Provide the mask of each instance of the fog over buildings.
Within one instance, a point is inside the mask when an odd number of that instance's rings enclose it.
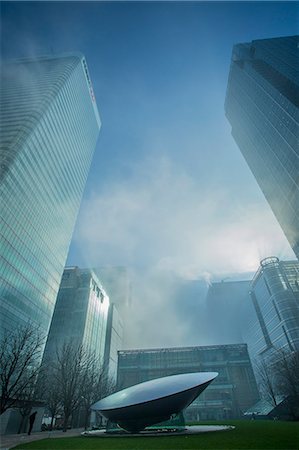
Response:
[[[117,2],[57,2],[13,4],[5,1],[2,19],[3,57],[7,59],[18,57],[79,50],[86,55],[102,122],[101,131],[68,258],[67,265],[89,268],[123,266],[127,268],[131,286],[131,303],[125,318],[128,328],[125,347],[146,347],[221,344],[224,337],[219,328],[212,326],[222,318],[214,309],[214,322],[204,300],[211,282],[250,280],[264,257],[275,255],[282,259],[292,259],[294,255],[281,229],[232,137],[224,112],[224,104],[232,47],[236,43],[297,33],[296,5],[288,2],[247,3],[243,2],[186,2],[135,2],[122,4]]]
[[[263,257],[274,254],[283,259],[293,258],[293,254],[280,228],[266,203],[244,204],[238,193],[225,187],[209,193],[205,184],[197,181],[168,159],[162,157],[154,163],[147,161],[137,168],[130,180],[124,183],[112,182],[105,187],[102,194],[93,194],[82,207],[80,219],[74,239],[86,267],[104,265],[108,261],[111,265],[126,264],[132,287],[131,307],[127,316],[128,329],[126,344],[128,348],[136,347],[190,345],[203,345],[221,343],[223,338],[219,329],[213,327],[213,322],[208,322],[205,301],[206,292],[211,282],[223,279],[234,280],[250,280]],[[235,201],[235,210],[229,207]],[[215,320],[218,313],[215,309]]]

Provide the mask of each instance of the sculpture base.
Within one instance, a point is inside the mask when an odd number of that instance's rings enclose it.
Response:
[[[192,435],[204,433],[208,432],[227,431],[232,430],[236,427],[233,426],[221,425],[195,425],[191,426],[187,426],[182,430],[159,429],[159,430],[150,429],[146,429],[136,434],[127,432],[118,427],[118,432],[114,433],[107,433],[105,429],[88,431],[84,431],[81,435],[87,437],[111,438],[124,437],[156,437],[168,435],[170,436],[185,435]]]
[[[183,412],[177,414],[173,414],[169,420],[158,423],[147,427],[143,430],[138,433],[146,431],[150,432],[151,431],[159,432],[162,431],[166,431],[170,432],[177,431],[181,431],[185,430],[185,420]],[[108,420],[106,427],[106,433],[112,434],[119,433],[127,432],[116,423]],[[132,434],[137,434],[136,432]]]

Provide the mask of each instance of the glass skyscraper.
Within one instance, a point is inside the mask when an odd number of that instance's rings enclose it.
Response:
[[[1,218],[0,241],[0,288],[1,330],[12,330],[28,321],[40,325],[42,332],[48,332],[75,222],[100,129],[100,121],[90,78],[84,56],[78,53],[68,55],[43,57],[32,60],[28,59],[6,64],[2,69],[1,92],[1,129],[0,152],[1,157],[0,176]]]
[[[116,382],[117,374],[118,352],[120,350],[123,348],[123,339],[124,331],[123,320],[116,307],[113,303],[110,303],[107,322],[107,326],[105,344],[104,366],[105,366],[107,376],[110,381]]]
[[[299,101],[299,75],[298,71],[299,49],[299,36],[294,36],[269,39],[256,40],[249,43],[235,45],[233,49],[225,106],[226,115],[232,126],[232,134],[273,211],[298,259],[299,257],[299,117],[298,111]]]
[[[244,338],[248,345],[249,353],[253,362],[258,362],[260,357],[264,358],[271,357],[274,349],[282,349],[288,352],[299,351],[299,265],[298,261],[280,261],[275,257],[270,257],[261,261],[260,267],[253,280],[251,286],[250,294],[252,302],[252,308],[256,314],[251,314],[248,328],[244,333]]]
[[[44,353],[44,362],[48,362],[56,358],[56,351],[60,349],[63,345],[71,343],[77,346],[82,345],[87,352],[92,354],[103,363],[104,359],[106,336],[108,314],[109,306],[109,298],[97,277],[93,271],[89,269],[80,269],[76,267],[65,268],[62,278],[58,294],[54,312]]]
[[[213,339],[213,344],[220,341],[223,344],[230,344],[243,342],[242,336],[242,332],[248,321],[248,304],[250,300],[249,293],[250,281],[223,281],[219,282],[212,282],[208,290],[206,300],[206,319],[208,323],[213,324],[208,331],[208,337]]]

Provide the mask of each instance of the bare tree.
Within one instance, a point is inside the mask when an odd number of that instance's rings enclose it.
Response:
[[[6,333],[0,343],[0,387],[1,391],[0,406],[0,414],[2,414],[8,409],[17,404],[24,393],[36,381],[38,373],[45,339],[38,328],[32,324],[28,324],[15,330],[14,332]]]
[[[50,429],[53,429],[54,420],[57,415],[62,412],[62,398],[61,387],[58,381],[57,370],[51,366],[50,367],[43,365],[43,371],[39,379],[38,385],[40,394],[40,398],[44,401],[47,408],[50,413],[51,417]]]
[[[90,416],[90,407],[93,403],[107,395],[114,389],[114,384],[107,378],[105,368],[99,359],[92,353],[87,352],[82,345],[77,345],[73,342],[65,342],[61,347],[57,349],[55,358],[51,360],[51,364],[48,363],[48,369],[44,365],[44,370],[47,375],[42,380],[43,399],[47,405],[52,417],[51,422],[52,427],[54,418],[59,411],[63,412],[64,419],[63,424],[63,431],[67,430],[71,417],[73,421],[77,412],[79,419],[84,413],[84,426],[87,428]]]
[[[276,351],[276,363],[275,363],[277,378],[277,389],[280,395],[282,395],[286,399],[290,414],[292,415],[293,419],[298,419],[299,415],[299,351],[287,351],[282,349]]]
[[[89,422],[90,412],[90,407],[93,402],[95,397],[95,393],[97,389],[98,381],[100,379],[104,376],[104,370],[100,369],[98,364],[96,362],[90,366],[84,369],[83,378],[84,376],[84,382],[82,386],[80,407],[82,407],[84,414],[84,427],[86,430]]]
[[[270,364],[263,359],[261,359],[257,364],[257,371],[258,377],[257,382],[258,380],[259,389],[263,398],[269,402],[273,406],[277,406],[277,395],[276,376]]]
[[[63,431],[66,431],[68,426],[69,420],[74,411],[77,409],[80,403],[85,382],[85,378],[87,371],[91,366],[91,358],[80,344],[77,346],[70,342],[63,345],[60,350],[57,351],[57,360],[55,366],[55,374],[59,387],[60,385],[61,400],[64,416]]]
[[[36,380],[34,379],[29,383],[27,385],[19,395],[18,398],[18,404],[19,408],[18,409],[20,414],[22,418],[19,426],[18,433],[25,431],[24,428],[26,424],[26,418],[28,418],[32,408],[33,402],[38,399],[38,396],[36,388]]]
[[[266,360],[262,360],[257,364],[258,372],[258,383],[263,397],[274,406],[278,405],[277,398],[283,399],[285,404],[288,408],[290,415],[296,420],[299,416],[299,351],[288,351],[284,349],[273,349],[272,354]]]
[[[87,366],[83,373],[84,381],[82,388],[81,405],[83,409],[84,413],[84,428],[87,429],[90,419],[91,410],[90,408],[92,404],[113,392],[115,388],[115,383],[108,377],[106,367],[102,364],[95,358],[90,366]]]

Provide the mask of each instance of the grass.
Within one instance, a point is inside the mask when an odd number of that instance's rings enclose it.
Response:
[[[239,421],[210,422],[207,424],[226,424],[235,426],[235,430],[206,433],[197,435],[181,436],[171,436],[118,438],[76,437],[53,439],[45,439],[25,444],[19,445],[13,449],[25,450],[29,449],[42,450],[143,450],[158,450],[162,449],[175,450],[187,449],[202,450],[210,449],[215,450],[239,450],[243,449],[260,450],[299,450],[299,424],[295,422],[265,421]]]

